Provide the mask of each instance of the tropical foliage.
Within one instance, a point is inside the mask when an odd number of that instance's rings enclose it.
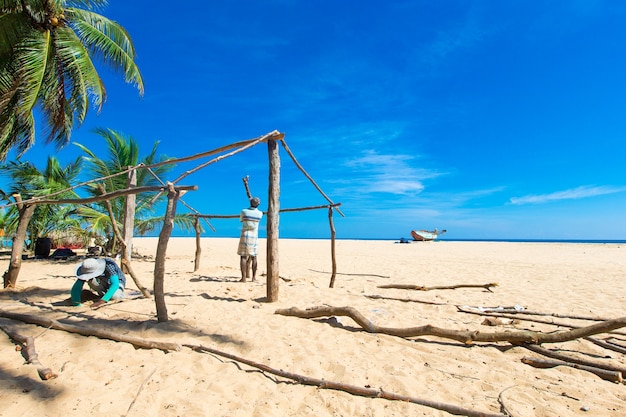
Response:
[[[135,61],[135,50],[129,35],[122,26],[93,11],[107,5],[107,0],[0,0],[0,160],[5,160],[9,151],[15,149],[20,156],[35,142],[35,124],[33,112],[37,107],[45,119],[46,141],[56,143],[59,148],[69,143],[74,124],[80,125],[84,121],[91,103],[99,112],[106,97],[104,86],[94,64],[95,58],[123,73],[126,82],[135,84],[143,95],[143,81]]]
[[[107,192],[128,188],[127,175],[114,175],[126,171],[128,167],[142,164],[147,166],[166,161],[167,157],[163,155],[158,155],[158,142],[155,143],[151,151],[141,158],[138,144],[132,137],[124,135],[112,129],[98,129],[94,132],[103,138],[106,144],[107,156],[102,158],[84,145],[76,144],[85,154],[84,161],[90,177],[94,179],[107,177],[102,181],[91,185],[89,191],[91,195],[96,196],[102,194],[97,184],[102,184]],[[141,193],[136,195],[135,232],[140,235],[144,235],[158,229],[162,226],[163,218],[162,210],[156,210],[159,204],[154,201],[157,193]],[[87,224],[86,228],[94,235],[105,236],[109,244],[108,251],[116,253],[116,244],[110,217],[105,203],[101,202],[79,208],[80,215]],[[173,168],[173,164],[166,164],[149,169],[137,169],[137,186],[162,186],[161,179]],[[117,222],[123,221],[125,196],[110,200],[112,211]],[[190,216],[178,215],[175,220],[178,227],[189,230],[193,229],[193,220]],[[166,195],[161,195],[159,199],[164,199]],[[123,225],[117,224],[121,231]]]
[[[80,157],[66,166],[62,167],[56,157],[50,155],[45,168],[42,172],[30,162],[10,162],[0,167],[1,175],[11,178],[11,187],[8,191],[0,190],[2,197],[9,202],[13,194],[20,194],[23,201],[34,197],[46,196],[62,191],[61,193],[56,194],[54,198],[77,198],[76,192],[69,190],[79,174],[82,162]],[[59,237],[71,236],[77,239],[85,235],[75,207],[71,205],[48,204],[36,205],[31,221],[28,227],[27,236],[32,246],[37,238],[55,235]],[[8,236],[16,230],[19,217],[17,207],[11,206],[3,216],[3,228]]]

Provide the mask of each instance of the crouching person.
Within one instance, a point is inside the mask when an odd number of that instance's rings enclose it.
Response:
[[[91,305],[92,308],[100,306],[112,299],[115,300],[124,298],[124,290],[126,283],[126,279],[120,267],[110,258],[88,258],[79,265],[76,270],[76,275],[77,279],[71,290],[72,305],[79,306],[82,302],[82,292],[85,281],[92,292],[100,298]]]

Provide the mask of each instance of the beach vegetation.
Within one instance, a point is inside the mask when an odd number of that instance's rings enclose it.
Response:
[[[15,150],[19,157],[35,143],[35,112],[42,116],[46,143],[55,143],[59,149],[69,144],[74,124],[80,126],[85,119],[90,105],[100,112],[106,97],[105,87],[95,65],[97,61],[123,74],[125,81],[136,86],[143,95],[143,81],[135,60],[135,50],[130,36],[121,25],[95,12],[107,5],[107,0],[0,0],[0,160],[5,160],[9,151]]]
[[[104,180],[88,185],[88,193],[92,196],[102,195],[101,184],[106,192],[110,192],[128,188],[127,175],[115,175],[126,171],[129,167],[141,164],[147,166],[167,161],[168,157],[158,153],[159,141],[155,142],[152,148],[148,154],[141,156],[138,142],[132,137],[111,129],[99,128],[94,131],[106,142],[106,156],[102,157],[86,146],[78,143],[74,144],[85,153],[83,157],[88,174],[94,179],[105,178]],[[145,235],[161,229],[163,222],[163,216],[161,212],[159,202],[166,199],[166,194],[140,193],[136,195],[135,219],[134,226],[135,232],[139,235]],[[119,244],[116,240],[106,202],[99,202],[79,207],[79,214],[84,221],[86,229],[93,234],[105,238],[107,251],[115,253],[119,248]],[[171,164],[164,164],[150,169],[137,169],[137,186],[162,186],[162,178],[175,166]],[[121,230],[125,212],[125,197],[117,197],[109,201],[116,222]],[[177,215],[174,221],[182,230],[193,230],[194,221],[190,215]]]
[[[15,194],[19,194],[23,200],[39,197],[45,197],[54,193],[53,199],[78,198],[76,192],[70,189],[72,185],[79,176],[83,159],[79,157],[64,167],[55,156],[49,156],[45,168],[40,170],[30,162],[11,161],[0,166],[0,174],[11,179],[11,187],[6,190],[0,190],[0,194],[4,200],[11,201],[11,197]],[[49,237],[53,236],[60,240],[66,238],[79,239],[84,235],[77,209],[74,205],[48,204],[37,204],[27,228],[27,247],[31,249],[37,238]],[[7,236],[15,233],[19,219],[19,209],[14,205],[7,209],[3,217],[3,228]]]

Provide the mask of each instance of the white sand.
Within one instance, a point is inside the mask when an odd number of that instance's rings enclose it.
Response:
[[[411,327],[429,324],[448,329],[490,332],[519,329],[551,332],[594,322],[548,316],[532,318],[553,321],[556,325],[523,320],[494,327],[482,326],[483,316],[457,312],[457,305],[492,307],[520,305],[531,311],[590,317],[615,318],[626,316],[626,244],[589,244],[456,242],[421,242],[398,244],[388,241],[337,241],[338,274],[334,289],[329,288],[331,265],[329,240],[280,240],[280,267],[281,282],[278,303],[266,303],[264,244],[259,259],[260,282],[240,284],[236,239],[202,239],[202,267],[194,274],[194,238],[171,238],[168,249],[165,285],[169,322],[157,323],[154,299],[127,300],[92,311],[88,305],[73,307],[58,305],[68,297],[77,261],[27,260],[23,264],[17,284],[23,291],[0,291],[0,309],[104,329],[153,340],[204,345],[284,371],[494,413],[500,412],[499,395],[513,416],[626,416],[626,387],[570,367],[536,369],[521,362],[522,357],[541,357],[529,350],[503,342],[465,346],[455,341],[426,335],[412,340],[365,332],[347,316],[336,319],[342,326],[332,326],[329,319],[304,319],[273,314],[279,307],[352,306],[378,326]],[[295,384],[230,360],[184,348],[177,353],[135,348],[129,344],[82,336],[0,318],[0,325],[33,337],[40,361],[59,375],[56,379],[41,382],[34,365],[28,365],[7,336],[0,332],[0,417],[35,416],[232,416],[449,416],[446,412],[408,403],[361,397],[342,392]],[[626,355],[599,347],[585,340],[543,345],[567,354],[626,368]],[[377,288],[383,284],[409,284],[429,286],[493,283],[499,284],[492,292],[476,288],[424,291]],[[152,288],[154,261],[137,259],[132,264],[143,285]],[[157,238],[135,239],[135,249],[141,254],[154,256]],[[613,339],[626,347],[626,328]],[[392,298],[421,300],[438,304],[399,301]],[[370,299],[365,295],[381,295],[386,299]],[[8,255],[0,258],[8,267]],[[129,276],[129,289],[136,289]]]

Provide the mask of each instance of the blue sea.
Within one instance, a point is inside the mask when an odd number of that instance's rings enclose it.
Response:
[[[586,239],[499,239],[461,239],[439,238],[434,243],[441,242],[509,242],[532,243],[562,243],[585,244],[626,244],[626,240],[608,240]],[[388,241],[397,242],[402,238],[337,238],[337,240],[353,240],[376,241]],[[10,249],[12,246],[12,239],[0,239],[0,249]],[[331,239],[328,237],[312,238],[308,238],[281,236],[282,239],[326,240]],[[191,235],[182,235],[174,236],[171,237],[180,237],[191,238]],[[219,236],[223,237],[238,238],[238,236]],[[403,237],[407,240],[412,242],[412,238]],[[204,235],[203,238],[217,237]],[[148,237],[158,237],[156,236],[145,236]],[[140,238],[138,235],[134,237]]]
[[[445,239],[441,238],[437,241],[444,241],[477,242],[510,242],[533,243],[575,243],[598,244],[626,244],[626,240],[594,240],[574,239],[567,240],[561,239]]]

